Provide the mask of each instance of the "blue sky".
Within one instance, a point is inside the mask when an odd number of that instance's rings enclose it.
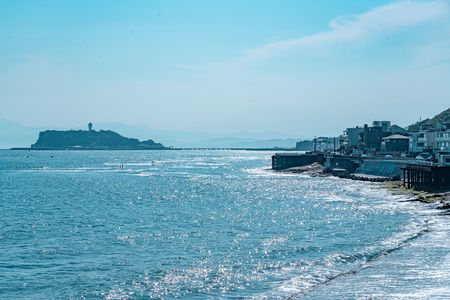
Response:
[[[331,1],[106,1],[18,1],[0,0],[0,117],[35,126],[75,127],[90,121],[97,122],[112,121],[133,124],[144,124],[156,128],[224,133],[242,130],[256,132],[277,131],[286,136],[304,137],[338,134],[346,127],[370,122],[374,119],[387,119],[405,126],[421,117],[430,117],[450,106],[450,0],[414,1],[365,1],[353,0]]]

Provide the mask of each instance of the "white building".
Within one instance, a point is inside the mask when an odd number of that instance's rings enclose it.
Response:
[[[435,128],[427,130],[423,129],[416,132],[412,132],[410,138],[410,152],[417,153],[428,152],[434,154],[437,159],[439,163],[450,163],[450,123],[443,124],[438,124]]]
[[[410,144],[409,151],[415,153],[420,153],[426,151],[432,151],[433,146],[434,142],[433,143],[434,137],[434,132],[424,131],[426,130],[421,130],[419,131],[410,133]]]
[[[434,138],[435,148],[436,150],[441,151],[450,151],[450,130],[444,130],[446,131],[441,131],[435,132]]]
[[[342,137],[317,137],[313,140],[315,152],[316,151],[323,152],[332,152],[336,150],[337,152],[341,146]]]

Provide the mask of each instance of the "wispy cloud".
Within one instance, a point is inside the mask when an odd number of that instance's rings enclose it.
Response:
[[[329,30],[311,35],[269,43],[246,51],[238,60],[241,61],[257,61],[267,59],[284,51],[303,47],[321,45],[326,45],[345,42],[349,42],[369,38],[384,33],[418,25],[438,19],[448,15],[449,7],[448,1],[444,0],[423,1],[417,0],[395,2],[375,8],[362,14],[350,16],[341,16],[330,21],[329,26]]]

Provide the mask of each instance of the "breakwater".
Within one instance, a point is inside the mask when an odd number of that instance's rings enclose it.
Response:
[[[390,177],[398,177],[402,176],[402,169],[411,161],[404,159],[387,159],[383,158],[363,157],[357,157],[359,158],[344,156],[331,156],[327,158],[328,164],[324,165],[330,169],[339,168],[347,169],[346,170],[351,173],[357,173],[377,176]]]
[[[288,169],[288,168],[304,166],[312,164],[316,162],[323,165],[325,162],[325,157],[323,154],[317,153],[277,153],[272,156],[272,169],[277,171],[282,170]]]
[[[321,164],[326,168],[330,170],[337,169],[342,169],[349,173],[359,173],[376,176],[393,177],[402,176],[402,169],[411,161],[406,159],[388,159],[384,158],[362,157],[335,155],[312,154],[289,153],[276,153],[272,158],[272,169],[277,170],[282,170],[294,167],[298,167],[308,165],[316,162]]]
[[[450,167],[435,165],[430,162],[420,161],[412,159],[370,157],[334,155],[335,154],[327,155],[310,153],[306,154],[296,153],[276,153],[272,158],[272,169],[279,171],[299,167],[306,166],[315,163],[319,163],[324,167],[323,172],[328,172],[337,177],[358,180],[379,182],[393,180],[403,180],[403,185],[408,188],[412,188],[420,190],[448,190],[450,187]]]

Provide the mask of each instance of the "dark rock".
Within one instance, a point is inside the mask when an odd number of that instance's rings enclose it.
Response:
[[[436,208],[442,210],[450,209],[450,203],[446,202],[448,203],[445,203],[442,205]]]

